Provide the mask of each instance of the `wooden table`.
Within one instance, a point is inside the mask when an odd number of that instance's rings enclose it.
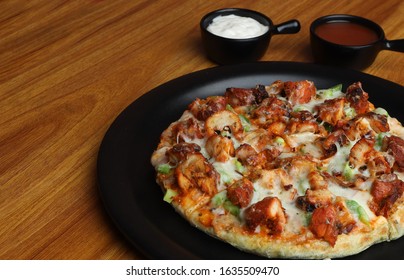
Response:
[[[242,7],[261,11],[278,23],[294,18],[300,21],[302,29],[298,34],[273,37],[268,51],[262,60],[312,62],[308,29],[311,21],[322,15],[337,13],[357,14],[376,21],[383,27],[388,39],[404,38],[404,1],[357,0],[246,1],[116,0],[48,1],[44,0],[24,1],[20,0],[0,1],[0,259],[136,259],[144,257],[131,246],[114,227],[105,212],[98,194],[96,178],[97,153],[102,139],[109,126],[118,114],[137,98],[156,86],[187,73],[216,66],[205,57],[200,43],[199,20],[204,14],[212,10],[225,7]],[[404,85],[404,54],[384,50],[379,55],[373,65],[363,71]]]

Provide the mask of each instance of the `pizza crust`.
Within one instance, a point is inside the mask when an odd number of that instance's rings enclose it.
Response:
[[[395,207],[389,212],[391,213],[388,218],[389,224],[389,238],[390,240],[394,240],[404,236],[404,197],[401,197],[397,202],[396,200]]]
[[[188,220],[191,225],[211,236],[224,242],[228,243],[242,251],[270,258],[301,259],[315,259],[338,258],[358,254],[373,245],[385,241],[389,241],[396,238],[390,238],[391,230],[389,222],[383,217],[378,217],[371,228],[364,228],[355,230],[349,234],[341,234],[333,248],[325,241],[317,239],[309,232],[302,233],[304,234],[277,237],[255,233],[251,234],[240,227],[240,222],[233,216],[224,214],[217,217],[214,221],[212,227],[207,227],[200,222],[200,215],[198,211],[186,211],[177,205],[173,205],[177,212]]]
[[[388,240],[388,223],[378,224],[377,229],[370,234],[360,232],[347,235],[340,235],[334,247],[330,247],[328,242],[312,238],[300,241],[293,239],[286,241],[282,239],[277,239],[257,237],[253,235],[241,235],[237,233],[223,231],[218,234],[219,238],[233,245],[241,250],[264,256],[268,258],[306,259],[315,259],[338,258],[359,253],[377,243]]]

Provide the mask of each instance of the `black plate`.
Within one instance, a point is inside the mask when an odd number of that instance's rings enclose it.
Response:
[[[382,79],[359,72],[304,63],[282,62],[258,62],[246,64],[217,67],[189,74],[166,83],[141,96],[121,113],[109,128],[101,145],[98,157],[98,172],[99,190],[106,209],[118,228],[135,247],[151,259],[258,259],[259,257],[238,250],[227,244],[209,236],[193,227],[175,212],[168,203],[163,202],[160,187],[155,183],[154,170],[150,163],[150,156],[158,143],[161,132],[172,122],[179,118],[189,103],[197,97],[202,98],[212,95],[222,95],[227,87],[253,87],[258,84],[269,84],[275,80],[299,80],[306,79],[314,81],[318,89],[327,88],[343,82],[344,91],[352,82],[361,81],[365,91],[369,92],[371,102],[388,110],[389,114],[403,121],[404,117],[402,106],[404,98],[404,90],[402,86]],[[394,241],[376,245],[350,259],[404,259],[404,238]]]

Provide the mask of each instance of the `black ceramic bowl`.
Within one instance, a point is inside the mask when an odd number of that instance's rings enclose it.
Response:
[[[202,42],[208,58],[219,64],[230,64],[255,61],[260,59],[266,52],[270,42],[272,35],[281,34],[288,34],[297,33],[300,29],[300,23],[296,20],[292,20],[278,25],[274,25],[270,18],[263,14],[252,10],[237,8],[227,8],[225,9],[217,10],[209,13],[201,19],[200,24]],[[219,16],[226,16],[229,15],[234,15],[251,18],[268,27],[268,31],[261,35],[255,37],[244,39],[235,39],[222,37],[212,33],[207,30],[208,26],[212,23],[213,19]]]
[[[378,54],[382,50],[388,50],[404,52],[404,39],[390,41],[385,38],[385,34],[382,28],[374,22],[365,18],[351,15],[337,14],[321,17],[312,22],[310,29],[310,38],[312,53],[315,62],[325,64],[362,70],[370,66],[374,61]],[[354,44],[346,41],[348,43],[341,43],[345,39],[340,38],[338,42],[329,38],[325,38],[327,34],[320,35],[319,28],[332,24],[339,24],[341,27],[341,23],[345,23],[352,24],[357,27],[361,30],[357,35],[358,42]],[[367,34],[359,34],[364,31],[368,33],[368,42],[364,38],[361,44],[359,37]],[[351,35],[355,35],[352,30],[352,25],[349,31]],[[345,34],[342,28],[338,36]]]

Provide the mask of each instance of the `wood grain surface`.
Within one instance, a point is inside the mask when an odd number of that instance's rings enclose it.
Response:
[[[309,44],[309,25],[316,18],[327,14],[342,13],[360,15],[375,21],[383,27],[388,39],[404,38],[404,2],[400,0],[301,0],[297,1],[279,0],[247,1],[163,0],[150,1],[106,0],[56,1],[40,0],[2,0],[0,4],[0,259],[143,259],[142,254],[132,247],[114,227],[105,213],[97,191],[96,170],[97,153],[102,139],[109,126],[118,114],[137,98],[156,86],[187,73],[216,66],[206,58],[200,43],[199,20],[206,12],[225,7],[242,7],[256,10],[266,14],[277,24],[293,18],[300,20],[302,28],[298,34],[273,37],[268,51],[262,61],[289,61],[312,62]],[[404,85],[404,54],[383,50],[372,65],[364,72]]]

